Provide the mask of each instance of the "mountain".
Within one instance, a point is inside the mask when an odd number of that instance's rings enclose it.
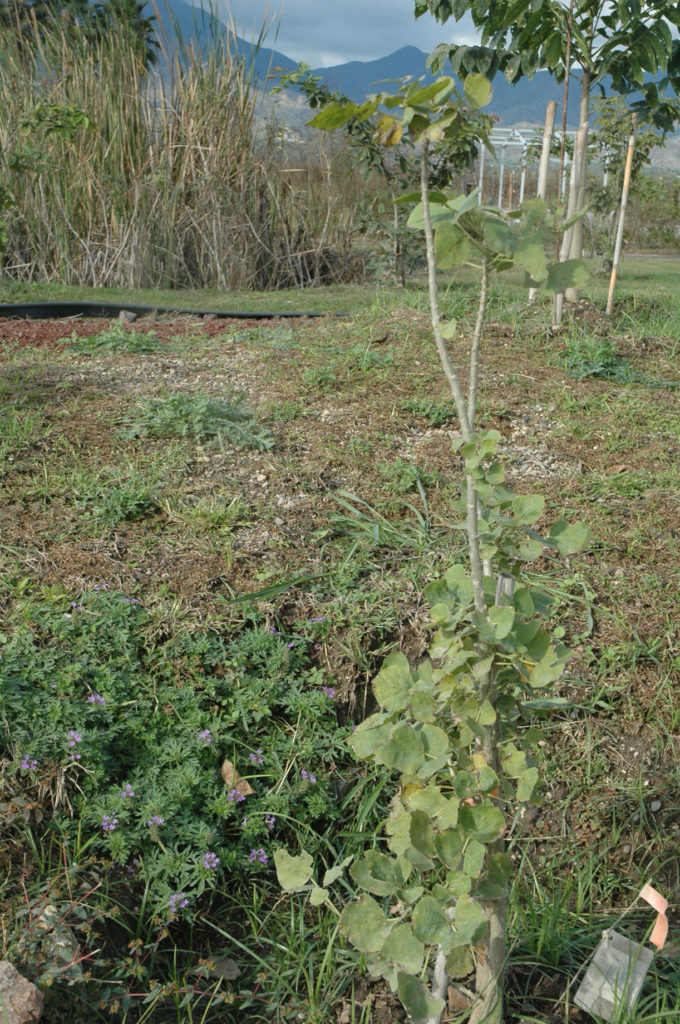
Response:
[[[263,91],[269,91],[273,70],[292,71],[298,63],[279,51],[262,45],[258,48],[233,34],[218,17],[183,0],[151,0],[144,9],[145,16],[155,16],[161,38],[164,33],[169,40],[179,38],[205,52],[216,39],[236,50],[253,69]],[[392,89],[396,79],[408,76],[414,79],[424,76],[426,83],[433,78],[426,70],[427,55],[414,46],[406,46],[386,56],[372,61],[353,61],[332,67],[312,69],[330,89],[345,95],[356,102],[362,101],[368,93]],[[512,85],[500,74],[493,79],[493,99],[485,111],[494,115],[501,126],[544,125],[547,101],[554,100],[558,103],[558,121],[560,121],[564,87],[545,71],[538,71],[531,80],[524,78]],[[573,83],[569,91],[568,120],[569,127],[578,126],[579,88]]]

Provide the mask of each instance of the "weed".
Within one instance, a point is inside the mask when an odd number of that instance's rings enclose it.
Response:
[[[392,493],[400,495],[415,491],[420,491],[424,488],[435,486],[438,481],[438,474],[421,468],[411,461],[398,458],[389,463],[381,463],[378,468],[385,488]]]
[[[563,360],[566,371],[579,381],[591,377],[595,377],[629,384],[637,378],[627,359],[617,354],[615,349],[609,340],[590,335],[579,337],[571,337],[567,339]]]
[[[125,326],[119,322],[115,322],[110,328],[95,335],[79,337],[74,330],[69,339],[61,339],[70,349],[79,354],[119,353],[126,354],[146,354],[156,352],[159,348],[159,343],[155,332],[140,332]]]
[[[363,372],[369,371],[373,369],[398,365],[398,361],[392,348],[379,349],[364,345],[354,345],[347,352],[353,366]]]
[[[186,437],[196,441],[215,439],[238,448],[255,448],[260,451],[270,449],[274,443],[271,434],[256,422],[254,414],[243,405],[240,397],[226,399],[213,397],[203,394],[188,395],[173,394],[164,398],[148,400],[138,413],[121,432],[121,437],[132,438],[143,436],[160,438]]]
[[[439,401],[421,396],[404,400],[401,404],[402,409],[425,419],[431,427],[441,427],[455,420],[456,416],[455,407],[452,401],[448,400]]]
[[[315,367],[304,371],[302,375],[302,380],[305,385],[311,389],[319,391],[323,393],[329,393],[337,388],[338,384],[337,373],[332,367],[328,366]]]

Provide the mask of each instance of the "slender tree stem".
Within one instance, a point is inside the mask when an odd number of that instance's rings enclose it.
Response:
[[[460,424],[462,435],[465,441],[469,441],[471,433],[465,400],[460,381],[452,364],[444,337],[441,331],[441,318],[438,297],[436,274],[436,262],[433,231],[429,203],[429,171],[428,166],[429,146],[425,140],[421,157],[421,189],[428,272],[428,281],[432,328],[439,357],[454,400]]]
[[[428,143],[424,141],[421,161],[421,192],[428,270],[429,295],[433,333],[440,360],[454,400],[464,441],[470,441],[472,434],[467,406],[459,378],[452,364],[445,339],[442,334],[436,275],[436,262],[433,231],[429,205]],[[472,477],[466,473],[466,520],[475,610],[484,613],[486,608],[483,586],[483,572],[480,553],[477,507],[477,498]]]
[[[479,355],[482,332],[485,319],[488,294],[488,259],[484,257],[482,265],[482,275],[477,318],[471,346],[470,361],[470,376],[468,400],[468,418],[471,431],[474,431],[476,414],[479,365]]]

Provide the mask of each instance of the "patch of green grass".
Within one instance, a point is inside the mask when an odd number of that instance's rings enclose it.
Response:
[[[46,434],[44,415],[38,410],[6,407],[0,407],[0,461],[13,460]]]

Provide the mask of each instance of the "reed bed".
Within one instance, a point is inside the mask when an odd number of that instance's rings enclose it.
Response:
[[[271,124],[266,131],[255,111],[259,94],[244,62],[237,59],[230,35],[213,41],[206,55],[184,45],[180,38],[165,46],[158,70],[148,72],[138,49],[114,31],[93,44],[63,24],[39,31],[31,44],[5,28],[0,39],[0,99],[5,115],[0,124],[0,180],[13,199],[6,212],[7,244],[1,274],[25,281],[40,280],[87,286],[263,289],[345,281],[361,275],[362,261],[355,256],[353,221],[362,190],[340,155],[322,146],[293,148]],[[88,115],[93,125],[62,136],[25,125],[37,107],[51,104],[74,107]]]

